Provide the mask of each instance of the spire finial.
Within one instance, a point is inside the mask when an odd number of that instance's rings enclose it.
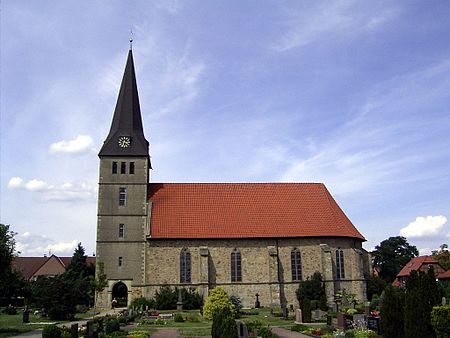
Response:
[[[130,50],[132,50],[133,36],[133,32],[134,31],[130,30],[130,40],[129,38],[130,46]]]

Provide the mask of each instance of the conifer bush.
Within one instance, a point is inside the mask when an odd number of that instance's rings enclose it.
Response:
[[[61,335],[61,329],[57,326],[53,324],[52,325],[48,325],[43,328],[42,334],[42,338],[59,338]]]
[[[381,311],[381,323],[380,323],[383,334],[387,337],[391,337],[404,338],[404,316],[405,296],[404,291],[398,288],[391,285],[388,285],[384,292],[382,300]]]
[[[211,332],[213,338],[237,338],[237,327],[233,312],[231,311],[229,307],[224,307],[222,308],[218,308],[213,311],[213,320]]]
[[[219,286],[211,290],[209,295],[206,300],[203,310],[203,315],[204,319],[209,320],[213,320],[213,313],[220,310],[225,309],[229,309],[230,313],[232,313],[234,319],[235,310],[234,306],[230,301],[227,293],[224,288]]]

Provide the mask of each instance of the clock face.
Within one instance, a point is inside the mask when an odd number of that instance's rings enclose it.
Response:
[[[119,147],[123,148],[127,148],[130,147],[131,143],[131,140],[129,136],[120,136],[118,139],[118,143]]]

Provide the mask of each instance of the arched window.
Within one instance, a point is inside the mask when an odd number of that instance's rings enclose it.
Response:
[[[242,275],[241,260],[241,256],[240,252],[236,251],[235,251],[231,253],[231,282],[242,282]]]
[[[191,256],[187,249],[183,249],[180,254],[180,282],[183,283],[191,283]]]
[[[295,249],[291,251],[291,263],[292,281],[301,281],[302,279],[302,275],[301,256],[299,249]]]
[[[337,279],[343,279],[345,278],[344,261],[344,254],[342,249],[338,249],[337,251],[336,249],[336,275]]]

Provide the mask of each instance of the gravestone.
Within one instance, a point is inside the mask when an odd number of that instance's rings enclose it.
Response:
[[[71,325],[71,338],[78,338],[78,323],[74,323],[72,324]]]
[[[302,310],[300,309],[296,309],[295,316],[295,322],[296,324],[300,324],[303,323],[302,318]]]
[[[442,297],[442,301],[441,302],[442,306],[445,306],[447,303],[446,297]]]
[[[257,292],[256,295],[255,308],[260,308],[259,294]]]
[[[22,321],[23,324],[29,323],[29,312],[28,308],[25,308],[23,312],[23,316]]]
[[[248,330],[244,322],[240,320],[236,320],[238,335],[239,338],[248,338],[249,336]]]
[[[380,333],[380,317],[376,316],[368,316],[367,319],[367,328],[372,330],[378,333]]]

